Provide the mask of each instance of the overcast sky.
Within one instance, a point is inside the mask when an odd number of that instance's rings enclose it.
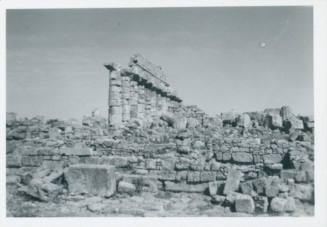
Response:
[[[296,113],[313,114],[313,39],[312,30],[313,16],[311,7],[222,7],[217,8],[121,9],[7,10],[7,111],[15,111],[21,116],[42,115],[67,119],[73,117],[79,119],[97,107],[106,117],[108,88],[108,74],[102,63],[113,61],[126,66],[131,55],[138,52],[163,68],[172,87],[176,89],[185,104],[195,104],[210,114],[215,114],[233,109],[240,112],[259,110],[269,107],[278,107],[289,104]]]

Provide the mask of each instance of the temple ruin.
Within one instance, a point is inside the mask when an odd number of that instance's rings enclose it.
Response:
[[[152,63],[139,54],[136,54],[131,57],[128,67],[123,67],[115,63],[109,63],[104,65],[109,71],[109,85],[108,108],[108,123],[110,127],[118,128],[131,120],[137,120],[142,124],[149,122],[159,116],[172,111],[182,104],[182,100],[177,95],[176,91],[172,89],[166,79],[166,76],[161,67]]]

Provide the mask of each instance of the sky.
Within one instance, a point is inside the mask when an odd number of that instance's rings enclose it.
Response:
[[[197,105],[211,115],[232,110],[239,112],[264,110],[269,107],[280,107],[284,105],[290,105],[295,113],[313,115],[313,18],[312,7],[283,7],[236,7],[182,8],[68,9],[7,10],[7,77],[6,81],[7,105],[7,112],[16,112],[20,116],[28,116],[43,115],[47,117],[67,119],[72,118],[81,119],[83,115],[88,115],[97,107],[104,117],[107,111],[108,87],[108,72],[102,65],[107,62],[115,62],[127,67],[130,56],[138,52],[154,63],[161,66],[166,73],[168,81],[187,105]]]

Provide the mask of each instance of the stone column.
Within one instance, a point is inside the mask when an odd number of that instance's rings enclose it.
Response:
[[[109,64],[104,66],[109,70],[109,85],[108,106],[108,123],[109,127],[114,127],[116,128],[121,126],[122,122],[122,118],[121,97],[121,77],[119,68],[114,64]]]
[[[147,88],[145,88],[145,109],[144,116],[147,121],[151,115],[151,90]]]
[[[137,119],[138,117],[138,89],[137,80],[136,82],[133,78],[130,82],[130,118],[133,119]]]
[[[130,78],[128,75],[124,74],[121,75],[123,75],[122,80],[122,120],[124,123],[129,122],[130,118]]]
[[[154,119],[155,118],[157,114],[156,101],[156,93],[152,88],[150,91],[150,104],[151,108],[150,115],[151,119]]]
[[[138,111],[137,115],[139,120],[143,123],[145,114],[145,86],[143,84],[139,84],[138,87]]]

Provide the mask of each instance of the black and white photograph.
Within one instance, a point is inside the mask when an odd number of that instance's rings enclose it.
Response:
[[[316,143],[316,110],[314,45],[314,5],[287,5],[219,6],[127,7],[41,8],[6,8],[5,13],[5,66],[5,155],[5,210],[7,218],[40,217],[210,217],[253,218],[300,217],[315,217],[317,202],[317,185],[321,176],[326,176],[325,170],[318,176],[316,164],[317,154]]]

